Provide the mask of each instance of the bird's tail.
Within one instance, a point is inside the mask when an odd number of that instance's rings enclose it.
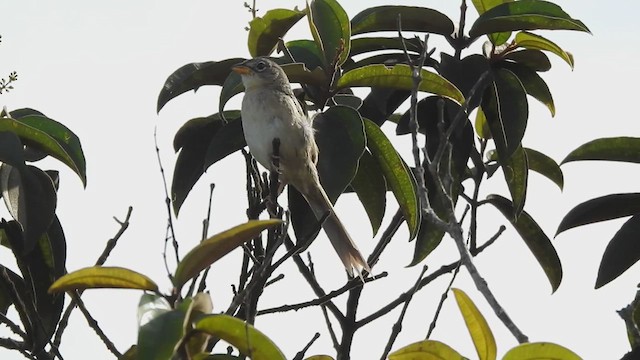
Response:
[[[352,276],[354,268],[361,278],[363,270],[371,272],[370,268],[365,259],[353,241],[340,220],[336,215],[333,207],[328,197],[321,186],[314,186],[306,192],[306,198],[317,219],[322,219],[328,212],[329,214],[322,226],[336,252],[340,258],[349,274]]]

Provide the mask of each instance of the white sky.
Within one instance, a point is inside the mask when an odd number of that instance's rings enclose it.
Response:
[[[12,109],[31,106],[70,127],[81,139],[87,160],[88,186],[84,190],[80,181],[58,161],[48,161],[41,166],[62,170],[58,212],[67,237],[69,271],[94,264],[105,243],[119,229],[112,217],[123,218],[129,205],[134,207],[132,223],[106,264],[129,267],[150,276],[167,292],[170,286],[165,273],[161,255],[165,233],[164,194],[153,147],[153,132],[156,125],[165,169],[170,176],[176,156],[172,150],[173,134],[188,119],[216,112],[219,88],[203,88],[172,100],[158,116],[155,112],[157,95],[168,74],[186,63],[248,56],[245,27],[250,18],[240,1],[57,1],[1,1],[0,77],[17,70],[20,78],[12,92],[0,96],[0,104]],[[600,258],[609,239],[622,224],[621,220],[569,230],[554,240],[564,267],[563,283],[553,296],[542,270],[511,226],[494,246],[477,258],[477,266],[504,307],[531,341],[551,341],[567,346],[586,359],[620,358],[628,349],[624,325],[615,312],[633,299],[639,271],[636,266],[612,283],[597,291],[593,288]],[[556,101],[557,117],[551,118],[546,108],[532,100],[528,132],[523,143],[560,161],[568,152],[595,137],[637,135],[637,84],[640,80],[637,34],[638,1],[620,1],[615,7],[596,0],[575,2],[563,0],[556,3],[591,28],[593,35],[565,32],[545,34],[576,56],[575,71],[552,55],[553,70],[544,74]],[[630,164],[572,163],[565,166],[565,190],[561,193],[551,182],[536,174],[531,175],[526,209],[551,237],[563,215],[578,203],[604,194],[638,191],[638,167]],[[245,221],[244,172],[241,156],[235,155],[212,167],[185,202],[177,227],[182,254],[197,243],[207,203],[208,183],[216,182],[211,234]],[[97,320],[122,353],[136,341],[136,307],[140,292],[121,290],[93,290],[82,296]],[[256,326],[271,337],[292,358],[318,330],[323,334],[307,354],[334,354],[318,308],[309,311],[259,318]],[[364,316],[411,286],[421,267],[403,269],[413,254],[404,227],[374,271],[390,271],[390,277],[366,286],[360,314]],[[394,349],[424,338],[436,304],[450,278],[444,277],[416,295]],[[66,359],[111,358],[77,310],[63,340],[61,351]],[[452,298],[448,299],[433,338],[449,344],[469,358],[477,356]],[[292,266],[285,266],[287,278],[267,290],[261,308],[313,299],[313,295]],[[353,359],[379,358],[398,310],[373,324],[355,338]],[[216,310],[225,310],[231,297],[230,283],[235,282],[239,251],[215,265],[210,274],[210,287]],[[366,254],[375,245],[364,211],[351,196],[344,196],[336,209]],[[310,247],[326,291],[342,286],[344,279],[341,266],[323,238]],[[455,286],[465,290],[482,310],[497,338],[500,355],[517,343],[493,314],[463,271]],[[434,7],[457,20],[459,1],[344,1],[349,17],[374,4],[394,3]],[[427,261],[432,271],[455,259],[455,247],[449,239]],[[482,210],[481,236],[489,237],[505,220],[497,212]],[[304,7],[303,1],[258,1],[260,13],[275,7]],[[500,175],[488,181],[486,192],[507,193]],[[309,38],[303,20],[289,39]],[[0,263],[12,265],[9,253],[0,248]],[[0,351],[2,359],[21,358],[17,352]],[[407,149],[408,138],[394,138],[400,149]],[[385,225],[397,206],[390,198]],[[439,51],[451,52],[445,42],[433,42]],[[238,106],[239,96],[226,107]]]

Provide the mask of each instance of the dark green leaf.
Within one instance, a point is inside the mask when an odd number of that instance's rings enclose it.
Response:
[[[205,161],[209,160],[212,164],[216,158],[221,158],[232,151],[233,142],[224,141],[215,145],[211,142],[221,130],[227,127],[233,128],[239,124],[239,111],[225,113],[230,120],[229,124],[225,125],[219,113],[208,117],[192,119],[185,124],[176,134],[174,140],[174,147],[176,151],[180,150],[174,170],[171,191],[174,211],[178,214],[181,207],[188,194],[205,170]],[[230,133],[226,129],[224,133]]]
[[[481,35],[507,31],[530,30],[546,29],[551,30],[575,30],[579,31],[590,32],[588,28],[580,21],[572,18],[557,5],[550,2],[537,0],[519,0],[521,1],[510,2],[495,6],[481,15],[474,23],[469,31],[470,37],[475,38]]]
[[[509,2],[511,2],[514,0],[473,0],[472,2],[478,13],[480,15],[493,8],[498,5]],[[511,32],[503,32],[501,33],[497,33],[489,34],[489,38],[495,46],[499,46],[505,43],[511,36]]]
[[[441,62],[439,70],[440,74],[455,85],[462,93],[468,102],[471,90],[485,72],[490,71],[489,62],[484,56],[476,54],[468,56],[460,60],[445,53],[441,53]],[[479,105],[482,98],[481,96],[489,82],[488,78],[477,90],[473,100],[470,104],[468,108],[469,113]]]
[[[241,75],[234,72],[230,72],[222,85],[222,87],[219,98],[218,105],[218,111],[222,116],[223,120],[227,120],[224,115],[225,111],[224,110],[226,104],[231,98],[240,93],[244,91],[244,87],[242,81]]]
[[[21,226],[24,237],[24,242],[20,250],[26,254],[32,250],[41,236],[46,233],[54,218],[57,201],[57,195],[51,178],[40,169],[32,166],[26,166],[21,171],[5,163],[0,166],[0,186],[5,204],[11,215]]]
[[[355,69],[360,68],[371,65],[376,65],[381,64],[388,67],[391,67],[398,64],[407,64],[407,58],[405,54],[399,53],[384,53],[364,58],[356,62],[352,61],[349,61],[343,65],[343,70],[347,72]],[[417,59],[418,55],[409,55],[413,60]]]
[[[507,199],[498,195],[489,195],[486,200],[496,207],[511,223],[534,255],[544,271],[555,293],[560,284],[562,279],[562,269],[560,261],[556,251],[551,242],[539,226],[526,211],[523,211],[519,217],[515,221],[512,215],[514,212],[513,204]]]
[[[222,85],[231,72],[231,67],[245,60],[244,58],[230,58],[219,62],[213,61],[198,63],[191,63],[183,66],[172,73],[167,79],[158,97],[157,108],[158,113],[171,99],[191,90],[196,91],[199,87],[207,85]]]
[[[29,324],[29,320],[27,317],[27,312],[18,305],[21,301],[18,299],[26,293],[26,290],[24,280],[18,275],[11,270],[0,264],[0,283],[0,313],[6,315],[10,306],[16,304],[16,309],[23,323]]]
[[[54,120],[38,115],[28,115],[17,119],[5,118],[0,118],[0,131],[7,131],[14,132],[21,139],[23,144],[35,148],[48,154],[61,161],[75,172],[80,177],[82,182],[86,187],[86,164],[79,138],[70,130],[62,124]]]
[[[166,310],[159,312],[155,316],[139,327],[138,331],[137,354],[137,360],[171,359],[176,345],[184,335],[185,331],[184,323],[187,314],[184,308],[179,308],[175,310]],[[144,305],[141,299],[141,305]]]
[[[366,140],[362,120],[357,111],[352,108],[344,106],[334,106],[319,114],[314,118],[315,138],[319,151],[319,156],[317,167],[321,183],[330,200],[334,203],[351,182],[357,172],[358,162],[365,149]],[[314,236],[313,231],[317,229],[317,219],[305,201],[300,201],[301,195],[293,193],[295,189],[289,186],[289,199],[298,197],[298,201],[290,202],[293,228],[298,239],[307,239]]]
[[[355,69],[346,73],[340,78],[336,84],[337,88],[356,87],[382,87],[406,90],[411,90],[413,86],[412,73],[411,68],[407,65],[397,65],[390,68],[383,65],[370,65],[364,67]],[[422,80],[419,87],[419,91],[427,92],[449,98],[459,103],[463,103],[465,100],[463,95],[458,88],[440,75],[423,69],[421,73]]]
[[[580,146],[571,152],[561,163],[562,164],[574,161],[594,160],[617,161],[621,162],[640,163],[640,138],[632,137],[614,137],[610,138],[601,138],[591,141]]]
[[[597,289],[607,284],[618,277],[639,260],[640,260],[639,233],[640,235],[640,214],[636,214],[626,221],[616,233],[607,246],[603,255],[598,272],[595,287]]]
[[[562,171],[557,163],[553,159],[542,153],[529,148],[524,148],[528,161],[529,169],[539,173],[552,181],[562,190],[564,182]]]
[[[385,50],[396,50],[403,51],[403,42],[397,37],[390,38],[388,37],[364,37],[362,38],[352,39],[351,43],[350,56],[355,56],[364,53]],[[418,54],[422,51],[423,41],[418,38],[404,38],[404,44],[406,45],[408,53]]]
[[[8,131],[0,131],[0,162],[9,164],[9,165],[20,168],[24,167],[25,159],[25,154],[24,147],[20,139],[15,133]]]
[[[252,57],[264,56],[268,56],[274,51],[279,40],[305,15],[304,11],[284,9],[273,9],[268,11],[261,17],[254,18],[250,23],[250,28],[248,38],[248,45],[249,51]]]
[[[409,228],[410,239],[413,239],[417,234],[418,226],[420,222],[419,201],[414,185],[415,181],[412,175],[391,143],[381,130],[378,125],[367,119],[363,119],[364,121],[367,138],[367,146],[376,161],[380,167],[388,185],[396,198]]]
[[[24,315],[29,318],[28,322],[21,318],[32,341],[36,353],[46,345],[53,334],[56,328],[62,312],[64,301],[64,294],[49,294],[48,290],[55,280],[65,272],[66,244],[60,225],[56,218],[47,232],[38,239],[35,247],[27,254],[23,249],[24,242],[19,223],[14,221],[2,224],[19,268],[25,279],[25,283],[29,285],[20,296],[26,308],[19,309],[16,305],[18,312],[25,311]]]
[[[404,103],[411,93],[410,91],[404,90],[398,90],[387,88],[377,88],[371,88],[369,93],[363,101],[363,104],[359,111],[362,117],[372,120],[375,123],[380,126],[395,112],[398,107]]]
[[[494,75],[494,82],[488,86],[482,100],[482,108],[485,115],[500,158],[502,163],[506,163],[508,158],[514,153],[519,146],[524,135],[527,123],[528,113],[528,105],[526,97],[526,93],[518,78],[511,71],[504,69],[497,69],[493,71]]]
[[[228,114],[227,117],[228,123],[219,129],[212,138],[207,149],[204,162],[204,169],[205,169],[229,155],[245,147],[246,143],[243,132],[241,119],[236,117],[230,118]]]
[[[504,56],[504,59],[513,61],[529,68],[538,72],[545,72],[551,69],[551,64],[547,56],[542,51],[536,50],[530,50],[526,49],[522,50],[510,52]]]
[[[600,197],[589,200],[578,205],[568,212],[562,220],[556,233],[556,236],[563,231],[579,226],[624,217],[640,214],[640,193],[624,193],[620,194],[613,194]]]
[[[498,66],[508,70],[518,77],[527,94],[535,98],[547,107],[551,113],[552,116],[555,116],[555,107],[551,93],[545,81],[533,70],[523,65],[506,61],[498,63]]]
[[[429,8],[402,6],[380,6],[368,8],[356,15],[351,22],[352,35],[371,32],[384,31],[398,31],[398,17],[401,16],[402,31],[428,32],[448,36],[454,32],[454,24],[447,16],[435,10]]]
[[[514,153],[509,158],[506,162],[501,164],[505,179],[509,189],[514,207],[514,211],[513,215],[516,220],[519,217],[523,210],[526,198],[528,178],[528,164],[527,155],[522,147],[518,147]]]
[[[324,54],[326,65],[338,66],[342,65],[349,55],[351,31],[348,15],[336,0],[313,0],[309,5],[310,12],[308,15],[310,22],[312,22],[317,30],[317,35],[320,39],[315,38],[316,34],[312,32],[317,43]]]
[[[308,40],[296,40],[285,43],[287,48],[291,54],[295,63],[303,63],[307,69],[315,70],[318,67],[322,68],[324,59],[322,52],[314,41]]]
[[[347,106],[354,109],[354,110],[358,110],[362,105],[363,101],[358,97],[354,95],[348,94],[335,94],[331,99],[335,104],[336,105],[340,105]]]
[[[549,51],[557,55],[570,65],[573,70],[574,64],[574,59],[571,53],[565,51],[553,42],[541,36],[531,33],[524,31],[517,33],[515,40],[515,44],[519,46],[527,49],[538,50],[544,50]]]
[[[386,183],[381,170],[378,164],[373,158],[370,152],[365,150],[360,158],[357,172],[351,183],[352,186],[360,201],[363,205],[368,216],[372,227],[374,236],[381,226],[385,211],[386,205]]]

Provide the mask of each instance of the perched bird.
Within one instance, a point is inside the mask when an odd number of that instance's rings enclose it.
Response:
[[[318,220],[329,213],[323,224],[323,228],[349,274],[353,276],[354,268],[360,277],[363,270],[370,271],[369,266],[337,216],[329,199],[321,185],[316,167],[318,156],[318,149],[314,139],[314,131],[311,122],[304,113],[293,92],[287,76],[281,67],[268,58],[260,57],[247,60],[233,67],[233,71],[241,75],[245,93],[242,103],[241,116],[245,139],[254,158],[263,166],[271,171],[279,171],[281,184],[291,184],[304,196]],[[274,138],[279,138],[279,165],[276,170],[273,161],[273,142]]]

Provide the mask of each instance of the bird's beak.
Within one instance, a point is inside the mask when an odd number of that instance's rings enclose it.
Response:
[[[247,66],[243,63],[239,63],[241,64],[234,65],[231,69],[233,71],[241,75],[245,75],[250,73],[252,72],[251,68]]]

